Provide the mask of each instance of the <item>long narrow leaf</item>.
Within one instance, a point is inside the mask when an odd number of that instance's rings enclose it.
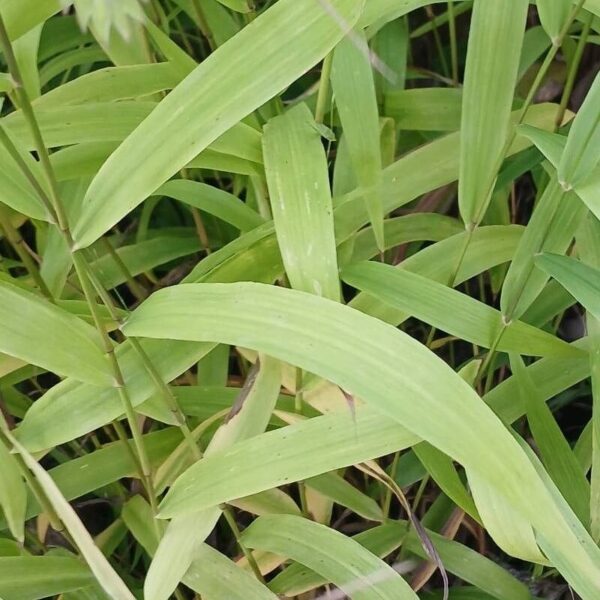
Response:
[[[184,80],[110,157],[93,181],[88,191],[82,217],[74,231],[74,236],[79,247],[86,247],[154,191],[219,136],[288,85],[327,54],[345,33],[338,22],[315,0],[283,0],[272,7],[215,52]],[[331,5],[344,22],[353,25],[362,10],[363,0],[332,0]],[[241,56],[247,56],[250,51],[258,69],[250,69]]]

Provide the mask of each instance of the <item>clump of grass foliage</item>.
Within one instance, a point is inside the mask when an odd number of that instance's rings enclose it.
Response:
[[[1,91],[0,148],[0,599],[147,600],[404,599],[499,600],[600,599],[600,77],[594,80],[600,25],[599,0],[339,0],[0,0]]]

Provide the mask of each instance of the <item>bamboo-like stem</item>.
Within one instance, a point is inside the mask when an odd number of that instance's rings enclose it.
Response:
[[[32,106],[24,86],[17,61],[1,13],[0,15],[0,46],[7,62],[24,117],[34,138],[35,145],[50,191],[50,206],[48,206],[48,197],[39,185],[34,186],[59,228],[69,248],[73,248],[73,241],[64,207],[59,194],[58,185],[46,146]],[[146,489],[150,503],[156,513],[156,503],[149,461],[135,413],[125,385],[112,342],[102,322],[95,300],[95,295],[88,276],[90,269],[88,264],[81,252],[72,251],[73,262],[97,329],[101,337],[104,350],[112,370],[118,394],[123,406],[133,437],[141,468],[140,475]],[[25,162],[21,160],[16,163],[35,180]],[[10,153],[12,147],[18,153],[11,143],[7,147]]]

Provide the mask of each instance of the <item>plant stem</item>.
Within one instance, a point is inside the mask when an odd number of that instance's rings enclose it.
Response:
[[[206,39],[209,45],[210,49],[214,51],[216,48],[216,42],[207,21],[199,0],[191,0],[193,8],[197,18],[199,27],[203,35]]]
[[[226,505],[222,506],[223,513],[238,545],[247,560],[249,565],[258,581],[266,585],[266,583],[264,579],[254,556],[245,545],[241,539],[241,534],[231,508]]]
[[[448,0],[449,28],[451,51],[452,77],[455,86],[458,86],[459,82],[458,65],[458,49],[457,45],[456,22],[454,0]]]
[[[128,285],[131,291],[136,297],[138,300],[142,300],[148,296],[148,293],[133,276],[115,249],[107,238],[103,237],[101,240],[106,249],[118,268],[126,279]]]
[[[44,296],[46,296],[49,300],[53,300],[52,294],[41,276],[38,268],[28,251],[24,247],[24,241],[18,230],[12,224],[9,216],[2,205],[0,203],[0,227],[11,246],[19,257],[24,266]]]
[[[156,499],[154,495],[152,476],[149,462],[136,416],[124,383],[123,377],[115,354],[113,344],[102,322],[88,274],[91,270],[81,251],[72,251],[73,262],[106,354],[112,370],[118,394],[123,406],[133,436],[141,467],[141,477],[147,492],[150,503],[156,513]],[[50,197],[51,206],[47,206],[66,241],[69,248],[73,248],[73,239],[71,235],[67,218],[58,189],[58,184],[42,134],[27,93],[23,85],[19,68],[1,13],[0,15],[0,44],[13,79],[23,114],[35,141],[35,146],[48,184],[51,192]],[[48,197],[38,184],[35,190],[41,190],[40,198],[45,204]],[[18,166],[30,171],[22,159]],[[8,149],[14,148],[14,144],[9,144]],[[31,178],[35,178],[31,172]]]
[[[573,90],[576,76],[578,71],[591,28],[594,14],[590,13],[584,25],[576,50],[575,54],[571,63],[559,107],[555,122],[554,129],[555,133],[559,129],[562,124],[569,100]]]

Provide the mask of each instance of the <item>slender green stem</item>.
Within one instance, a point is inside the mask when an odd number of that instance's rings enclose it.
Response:
[[[443,49],[443,47],[436,21],[436,17],[431,6],[427,5],[425,8],[428,17],[431,23],[433,35],[443,71],[445,76],[449,77],[450,74],[446,58]]]
[[[577,45],[575,54],[570,64],[567,78],[561,99],[558,112],[555,120],[554,131],[558,130],[562,124],[570,98],[574,88],[575,80],[581,61],[591,28],[593,21],[594,15],[590,13],[585,23]]]
[[[384,520],[388,520],[391,506],[392,494],[393,496],[391,487],[386,486],[385,491],[386,489],[382,507],[382,511],[384,516]],[[395,481],[396,477],[397,466],[399,461],[400,456],[400,452],[396,452],[393,459],[391,469],[390,477]]]
[[[25,242],[17,229],[12,224],[9,216],[2,205],[0,205],[0,227],[9,243],[16,253],[39,289],[49,300],[53,300],[52,294],[41,276],[38,268],[30,254],[24,246]]]
[[[261,583],[266,584],[259,567],[253,554],[248,549],[243,542],[241,538],[241,534],[231,508],[225,504],[222,508],[226,520],[230,528],[239,547],[246,559],[255,576]]]
[[[448,0],[449,30],[450,38],[451,54],[452,78],[456,87],[459,83],[458,62],[458,50],[457,43],[456,20],[454,0]]]
[[[6,132],[3,125],[0,120],[0,142],[5,148],[20,170],[32,186],[45,208],[52,223],[56,225],[53,206],[49,197],[40,185],[35,176],[21,155],[11,139]]]
[[[206,17],[199,0],[192,0],[192,4],[198,23],[200,29],[203,35],[206,39],[209,45],[210,49],[214,51],[217,47],[215,39],[210,28],[206,19]]]
[[[495,337],[483,363],[482,363],[475,379],[474,388],[485,374],[487,370],[491,365],[499,344],[502,338],[510,323],[503,320],[502,325]]]
[[[95,301],[95,296],[88,274],[91,270],[81,251],[72,253],[73,262],[92,316],[99,333],[110,365],[112,369],[118,394],[128,420],[142,469],[140,474],[152,506],[156,511],[156,501],[149,462],[136,416],[132,406],[114,350],[113,344],[104,326]],[[35,146],[48,184],[51,192],[50,196],[51,206],[46,205],[64,237],[69,249],[74,246],[66,214],[58,189],[58,184],[43,137],[28,95],[23,85],[19,67],[1,13],[0,15],[0,44],[9,68],[21,106],[21,110],[35,141]],[[39,185],[34,187],[45,204],[47,196]],[[30,170],[21,160],[21,169]],[[8,150],[15,145],[9,144]]]
[[[70,542],[72,542],[52,504],[47,498],[45,493],[37,480],[27,466],[18,452],[14,454],[14,456],[20,471],[43,511],[46,515],[53,529],[59,533],[64,535]],[[9,428],[1,410],[0,413],[0,444],[3,443],[10,452],[13,448],[8,432]]]
[[[201,246],[205,251],[207,255],[211,254],[210,241],[200,212],[196,207],[192,207],[191,211],[197,233]]]
[[[75,268],[96,327],[101,336],[102,344],[112,370],[115,380],[115,386],[125,412],[135,444],[141,468],[141,477],[147,492],[150,503],[156,514],[157,510],[156,499],[154,492],[151,467],[142,437],[142,433],[137,420],[137,416],[133,408],[115,352],[113,343],[106,331],[97,305],[95,292],[87,273],[88,266],[80,251],[72,254]]]
[[[330,80],[333,57],[333,51],[325,57],[323,61],[319,85],[316,104],[315,115],[315,121],[318,123],[323,123],[327,108],[327,104],[329,96],[330,86]]]
[[[118,253],[107,238],[103,237],[101,240],[106,249],[118,268],[126,279],[128,285],[131,291],[136,297],[138,300],[142,300],[148,296],[148,293],[133,276]]]
[[[173,414],[185,440],[189,447],[194,460],[199,460],[202,456],[200,451],[194,439],[183,412],[176,398],[168,385],[166,384],[152,361],[137,338],[129,337],[127,339],[142,362],[146,370],[150,376],[156,389],[163,399],[168,408]],[[112,320],[120,324],[121,319],[116,310],[112,299],[108,293],[100,283],[94,273],[91,270],[89,274],[90,279],[102,301],[104,305],[108,310]]]

